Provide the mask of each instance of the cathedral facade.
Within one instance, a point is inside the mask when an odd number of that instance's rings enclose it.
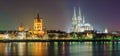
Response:
[[[90,30],[93,30],[93,26],[92,28],[91,24],[85,22],[85,17],[81,15],[81,11],[79,7],[79,13],[77,17],[76,8],[74,6],[74,12],[72,20],[72,32],[82,32]]]

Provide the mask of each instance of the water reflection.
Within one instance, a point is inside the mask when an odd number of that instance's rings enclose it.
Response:
[[[69,51],[70,53],[69,48],[69,42],[52,42],[48,43],[48,56],[69,56]]]
[[[120,50],[120,42],[18,42],[2,43],[1,41],[0,46],[0,56],[119,56]]]
[[[93,56],[119,56],[120,50],[119,46],[120,48],[120,43],[118,42],[96,42],[98,43],[93,43]]]
[[[71,43],[70,50],[70,56],[91,56],[92,54],[92,42],[77,42],[75,43]]]
[[[120,56],[120,42],[115,42],[113,43],[112,44],[112,56]]]

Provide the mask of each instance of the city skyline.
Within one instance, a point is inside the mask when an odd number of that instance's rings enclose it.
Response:
[[[112,31],[119,30],[120,26],[119,25],[120,18],[119,14],[120,14],[119,10],[120,8],[119,3],[120,1],[115,0],[115,1],[108,0],[110,1],[104,0],[98,0],[100,1],[92,0],[91,1],[85,0],[76,0],[78,1],[72,0],[60,0],[58,1],[54,0],[50,1],[46,0],[38,1],[40,0],[29,0],[31,1],[17,0],[19,1],[14,0],[8,1],[10,0],[1,0],[0,3],[1,4],[0,7],[1,7],[0,10],[1,14],[0,12],[0,30],[12,30],[17,29],[20,23],[24,24],[23,25],[26,29],[33,28],[33,21],[39,9],[40,18],[41,16],[43,19],[43,27],[49,29],[54,30],[61,30],[66,31],[70,30],[70,29],[72,25],[72,20],[74,7],[81,7],[81,10],[84,15],[86,20],[92,24],[98,31],[100,29],[104,30],[104,28],[108,28],[108,30]]]

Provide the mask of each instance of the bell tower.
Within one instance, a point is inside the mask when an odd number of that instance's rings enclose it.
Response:
[[[42,31],[42,18],[39,17],[39,13],[38,13],[36,18],[34,20],[34,30],[37,31]]]
[[[42,18],[39,17],[39,13],[37,13],[37,15],[34,19],[34,34],[36,34],[42,36],[44,33],[42,26]]]

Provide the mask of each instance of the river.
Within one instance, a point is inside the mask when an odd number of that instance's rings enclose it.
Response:
[[[0,42],[0,56],[120,56],[120,42],[12,42],[6,43]]]

